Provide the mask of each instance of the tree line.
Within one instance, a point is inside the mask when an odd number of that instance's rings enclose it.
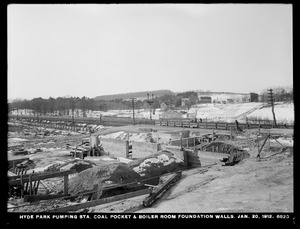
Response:
[[[272,88],[273,90],[273,98],[274,102],[288,102],[293,101],[293,88],[289,90],[285,88],[281,87],[275,87],[277,88]],[[270,88],[265,88],[260,94],[260,102],[268,102],[268,95],[269,93],[268,89]]]
[[[80,97],[65,97],[51,98],[46,99],[39,97],[31,100],[15,100],[9,103],[8,104],[9,112],[13,110],[20,109],[25,109],[32,110],[37,113],[44,114],[57,112],[59,116],[60,115],[67,115],[75,110],[81,110],[84,116],[86,111],[90,110],[94,111],[121,110],[127,110],[132,109],[133,105],[131,99],[125,100],[121,99],[105,100],[99,100],[86,97],[78,98]],[[182,104],[182,98],[189,98],[185,102],[185,107],[189,109],[193,105],[197,104],[199,100],[197,93],[193,91],[184,92],[175,94],[167,94],[160,96],[150,96],[149,98],[152,102],[151,108],[154,109],[160,108],[161,103],[165,102],[174,107],[180,108]],[[287,91],[286,89],[278,87],[273,89],[273,96],[275,102],[284,101],[293,101],[293,88],[291,91]],[[150,107],[146,100],[142,101],[139,100],[134,102],[135,109],[146,109]],[[260,93],[259,100],[261,102],[267,102],[268,93],[267,88]]]

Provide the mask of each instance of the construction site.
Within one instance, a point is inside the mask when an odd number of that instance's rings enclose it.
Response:
[[[38,122],[30,118],[11,117],[8,121],[8,185],[7,212],[66,212],[95,213],[99,212],[120,213],[132,213],[195,212],[207,213],[246,212],[294,212],[294,178],[293,174],[294,166],[293,160],[294,130],[290,128],[266,128],[234,125],[221,128],[216,125],[207,126],[170,126],[141,124],[120,126],[96,125],[77,123],[71,126],[63,122],[43,119]]]

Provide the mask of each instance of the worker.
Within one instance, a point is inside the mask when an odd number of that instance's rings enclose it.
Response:
[[[237,131],[239,129],[238,124],[239,124],[237,120],[235,120],[236,130]]]

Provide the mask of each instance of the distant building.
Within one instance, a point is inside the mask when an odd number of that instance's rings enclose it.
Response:
[[[169,109],[169,106],[168,102],[162,102],[160,105],[161,110],[164,111]]]
[[[250,102],[258,102],[259,96],[257,93],[250,93]]]
[[[200,99],[199,103],[212,103],[212,98],[208,96],[201,96]]]
[[[171,103],[172,102],[167,101],[163,101],[160,105],[161,110],[164,111],[174,107],[176,106]]]

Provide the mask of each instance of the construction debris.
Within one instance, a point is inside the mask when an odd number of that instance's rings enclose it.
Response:
[[[158,186],[154,188],[152,192],[149,197],[146,198],[143,202],[143,206],[148,207],[152,205],[154,201],[156,201],[163,193],[164,192],[170,188],[173,183],[180,179],[183,172],[179,171],[169,177],[167,180]]]

